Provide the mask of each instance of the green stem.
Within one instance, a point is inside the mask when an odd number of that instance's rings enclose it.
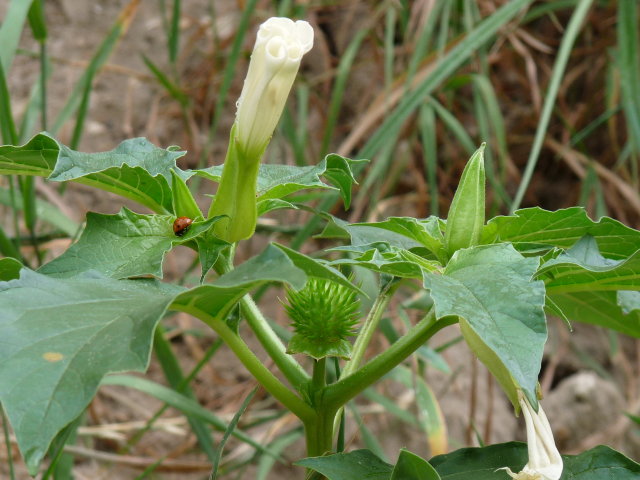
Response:
[[[326,357],[314,361],[313,370],[312,385],[314,391],[319,391],[326,386]]]
[[[337,408],[345,404],[359,393],[374,383],[403,361],[437,332],[447,326],[457,322],[457,318],[451,317],[437,321],[433,310],[432,310],[408,332],[385,351],[370,361],[358,370],[348,375],[344,375],[335,383],[326,387],[323,399],[327,407],[333,407]]]
[[[316,410],[316,416],[308,421],[304,422],[305,433],[307,448],[307,457],[313,457],[321,456],[332,451],[333,431],[333,426],[336,410],[328,408],[321,407]]]
[[[235,354],[247,369],[268,392],[305,423],[310,421],[316,414],[312,408],[288,388],[270,372],[238,335],[229,328],[225,322],[191,305],[177,305],[172,306],[174,310],[186,312],[200,319],[212,328],[222,338],[225,343]]]
[[[365,321],[363,326],[356,339],[350,360],[346,364],[341,374],[342,377],[346,377],[356,371],[362,361],[365,352],[384,312],[394,292],[400,284],[390,279],[381,289]]]
[[[293,387],[299,390],[310,381],[310,377],[302,367],[292,356],[287,354],[285,346],[277,335],[273,330],[253,300],[250,295],[245,295],[240,301],[242,312],[248,324],[258,339],[265,350],[283,374]],[[228,256],[225,261],[220,261],[216,266],[216,271],[221,274],[226,273],[233,270],[233,263],[232,256]]]

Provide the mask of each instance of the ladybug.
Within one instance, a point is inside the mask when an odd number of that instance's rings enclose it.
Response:
[[[173,230],[175,235],[179,237],[183,236],[187,232],[193,221],[191,218],[186,217],[182,216],[184,217],[179,217],[174,221],[173,226]]]

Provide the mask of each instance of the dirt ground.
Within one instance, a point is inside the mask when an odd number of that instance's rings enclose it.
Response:
[[[560,320],[550,319],[550,336],[541,379],[546,398],[543,402],[562,453],[573,453],[604,442],[640,460],[640,437],[623,413],[637,407],[628,402],[637,397],[640,343],[619,336],[619,350],[611,356],[610,337],[604,330],[576,323],[571,334]],[[157,1],[142,1],[125,37],[97,79],[91,100],[87,125],[79,150],[96,151],[112,149],[123,139],[143,135],[161,147],[176,144],[191,150],[181,167],[195,166],[199,146],[190,144],[179,110],[157,84],[142,60],[143,53],[163,69],[167,66],[165,37]],[[198,449],[185,418],[169,408],[160,421],[126,456],[120,453],[128,438],[162,405],[153,398],[131,389],[104,387],[90,407],[77,446],[69,450],[76,456],[76,479],[135,479],[147,465],[166,455],[169,460],[150,477],[167,480],[208,478],[209,464]],[[477,445],[476,432],[492,443],[524,438],[522,421],[517,419],[499,387],[490,380],[486,370],[474,360],[462,342],[442,353],[453,373],[445,374],[430,367],[426,377],[440,402],[447,424],[451,449],[466,445]],[[53,71],[49,83],[49,117],[56,115],[97,46],[128,1],[121,0],[97,1],[58,0],[46,3]],[[193,383],[200,403],[228,421],[255,383],[224,346]],[[424,456],[430,455],[423,432],[389,415],[379,406],[359,398],[365,424],[376,435],[389,459],[394,461],[400,446]],[[183,2],[183,36],[188,52],[185,69],[193,72],[192,91],[202,87],[211,46],[207,44],[211,21],[206,0]],[[187,372],[216,338],[194,320],[183,315],[166,320],[165,326],[175,329],[173,343]],[[108,194],[72,185],[61,201],[69,215],[80,221],[89,210],[112,214],[120,209],[121,202]],[[19,54],[8,79],[15,115],[21,115],[38,72],[35,59]],[[223,39],[230,41],[240,13],[234,0],[216,0],[216,28]],[[254,437],[263,440],[300,427],[294,418],[287,415],[249,430]],[[377,388],[404,409],[416,411],[413,394],[389,379]],[[243,425],[278,411],[278,405],[261,391],[244,418]],[[187,268],[192,259],[190,251],[178,249],[165,262],[166,278],[174,278]],[[220,141],[214,143],[213,159],[219,158],[226,145],[225,138],[234,115],[231,104],[219,126]],[[269,479],[301,479],[301,468],[277,466]],[[232,459],[246,458],[252,451],[232,439],[226,450]],[[346,427],[350,448],[365,445],[353,420]],[[286,458],[293,461],[305,456],[301,439],[285,450]],[[441,333],[431,343],[434,348],[460,335],[454,326]],[[154,358],[147,375],[155,381],[166,383]],[[278,303],[274,298],[266,308],[278,321],[285,321]],[[249,256],[259,251],[262,239],[248,244],[240,255]],[[0,446],[0,477],[6,478],[6,448]],[[74,124],[68,122],[57,136],[64,142],[68,141]],[[224,478],[255,478],[253,465],[236,477],[233,472]],[[230,97],[236,98],[244,72],[239,72]],[[35,44],[26,34],[21,47],[35,52]],[[28,478],[17,456],[18,479]],[[9,0],[0,0],[0,19],[4,14]],[[379,339],[373,350],[385,349],[385,343]],[[198,128],[199,135],[206,135],[206,129]],[[196,330],[198,335],[181,334]]]

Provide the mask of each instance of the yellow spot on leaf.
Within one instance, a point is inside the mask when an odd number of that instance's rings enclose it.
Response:
[[[64,357],[64,355],[58,352],[47,352],[42,355],[42,356],[45,360],[52,363],[61,361]]]

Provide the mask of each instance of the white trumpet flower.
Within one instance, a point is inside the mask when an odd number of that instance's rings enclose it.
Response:
[[[279,120],[303,56],[313,47],[314,32],[310,24],[303,20],[294,21],[288,18],[272,17],[263,23],[259,29],[241,94],[237,103],[236,134],[239,148],[249,157],[260,157],[267,145]]]
[[[231,131],[230,141],[219,186],[215,199],[210,208],[208,217],[226,216],[213,227],[216,237],[231,243],[251,237],[254,233],[257,219],[256,187],[260,161],[281,115],[304,54],[312,48],[314,33],[309,23],[301,20],[295,22],[287,18],[273,17],[264,22],[259,29],[241,94],[237,104],[236,119]]]
[[[535,411],[525,396],[519,391],[519,400],[525,420],[527,436],[528,456],[528,462],[519,473],[514,473],[507,467],[500,469],[506,471],[514,480],[559,480],[563,470],[563,462],[555,443],[549,422],[540,404],[539,411]]]

